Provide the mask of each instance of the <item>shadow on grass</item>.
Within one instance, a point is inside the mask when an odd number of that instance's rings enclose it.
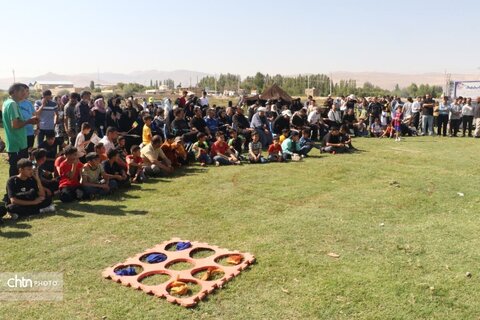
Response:
[[[67,217],[83,217],[85,216],[72,213],[66,210],[70,210],[81,212],[88,214],[108,215],[115,216],[138,215],[144,215],[148,213],[148,211],[142,210],[128,210],[128,206],[124,205],[107,205],[101,204],[94,202],[82,202],[80,203],[76,203],[73,205],[69,205],[68,209],[62,205],[58,209],[56,213],[51,215],[61,215]]]
[[[152,185],[150,184],[162,183],[167,182],[167,183],[172,181],[172,179],[185,176],[189,176],[196,175],[200,173],[204,173],[206,169],[205,169],[201,167],[190,166],[192,165],[185,167],[181,167],[175,170],[173,174],[169,175],[148,178],[143,184]],[[147,189],[142,189],[145,190]]]
[[[24,231],[8,231],[4,232],[0,229],[0,237],[12,239],[19,239],[31,236],[30,232]],[[4,225],[9,227],[10,228],[14,228],[22,230],[29,229],[31,228],[31,225],[24,223],[19,223],[16,221],[11,221],[13,222],[8,222]]]
[[[409,140],[407,141],[410,143],[436,143],[440,142],[436,140],[429,140],[431,139],[425,140],[421,138],[409,137],[402,137]],[[414,139],[408,139],[410,138],[416,138]]]

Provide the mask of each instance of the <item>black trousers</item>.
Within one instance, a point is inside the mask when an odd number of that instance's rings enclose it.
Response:
[[[439,114],[438,118],[437,119],[437,135],[441,135],[446,136],[447,132],[448,116],[448,114]]]
[[[457,134],[458,134],[461,121],[461,119],[451,119],[450,122],[450,132],[453,136],[457,136]]]
[[[33,148],[34,145],[35,137],[34,135],[29,136],[31,135],[27,136],[27,144],[28,148]]]
[[[412,113],[413,117],[412,123],[414,127],[418,130],[419,126],[420,118],[420,112],[416,112],[418,113]]]
[[[84,199],[86,194],[81,186],[77,187],[64,187],[60,189],[60,193],[59,197],[61,201],[65,203],[72,202],[76,200],[80,200]],[[77,190],[81,190],[83,195],[82,198],[78,198],[77,195]]]
[[[24,158],[28,158],[28,149],[24,149],[17,152],[10,152],[8,153],[9,159],[9,178],[18,174],[17,162],[21,159]]]
[[[45,139],[47,134],[55,134],[54,130],[42,130],[42,128],[39,132],[38,138],[37,142],[39,146]]]
[[[50,197],[46,197],[44,201],[41,203],[37,205],[22,206],[20,205],[10,204],[6,206],[8,212],[17,214],[20,216],[26,216],[38,214],[40,209],[45,208],[52,204],[52,198]]]
[[[474,116],[463,116],[462,119],[463,135],[465,135],[467,128],[468,125],[468,136],[472,136],[473,117]]]

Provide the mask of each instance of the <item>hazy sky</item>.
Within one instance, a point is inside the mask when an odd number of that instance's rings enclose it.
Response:
[[[2,45],[0,51],[0,78],[10,77],[14,68],[18,76],[36,76],[50,71],[65,74],[88,72],[126,72],[154,69],[168,71],[184,69],[213,73],[230,72],[244,76],[259,71],[272,74],[325,73],[332,71],[369,71],[410,73],[445,72],[478,73],[480,45],[478,40],[480,0],[406,0],[398,1],[364,0],[308,1],[304,0],[276,1],[224,0],[220,1],[204,0],[165,1],[143,0],[130,1],[122,0],[42,1],[1,1],[0,31],[2,29]]]

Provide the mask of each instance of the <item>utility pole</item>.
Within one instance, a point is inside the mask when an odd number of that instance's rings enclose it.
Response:
[[[330,96],[332,93],[332,83],[333,85],[332,73],[330,73],[329,89]]]
[[[12,69],[13,77],[13,81],[15,84],[16,80],[15,69]]]

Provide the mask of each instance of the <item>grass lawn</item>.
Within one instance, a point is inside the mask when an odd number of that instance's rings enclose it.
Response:
[[[397,143],[391,140],[355,139],[354,144],[366,152],[350,155],[319,155],[315,149],[314,156],[298,163],[201,168],[195,165],[176,177],[151,181],[124,194],[100,201],[58,206],[58,213],[21,221],[3,227],[0,236],[0,271],[41,271],[64,272],[64,302],[0,302],[0,319],[109,319],[472,319],[480,315],[480,249],[479,196],[480,178],[478,166],[479,144],[475,139],[417,137]],[[187,309],[102,278],[101,270],[173,237],[199,241],[255,254],[257,263],[193,308]],[[0,174],[3,187],[7,174],[7,164],[2,164]],[[332,252],[338,254],[339,258],[327,256]]]

